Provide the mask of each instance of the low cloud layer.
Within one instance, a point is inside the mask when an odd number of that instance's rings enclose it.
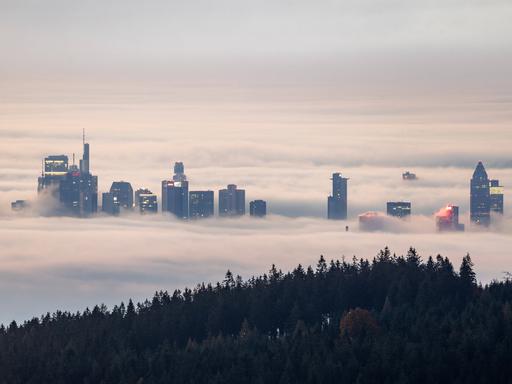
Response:
[[[285,271],[300,263],[304,265],[315,264],[320,254],[329,259],[350,259],[354,256],[371,258],[386,245],[399,255],[405,253],[410,246],[415,246],[424,258],[440,253],[451,258],[457,268],[462,256],[470,252],[475,263],[479,280],[485,283],[493,279],[502,279],[504,271],[512,271],[512,259],[509,252],[512,246],[510,232],[476,232],[435,234],[433,219],[425,217],[414,218],[408,225],[392,220],[384,232],[364,233],[357,230],[357,222],[349,222],[350,232],[344,232],[344,223],[315,219],[293,219],[273,216],[266,219],[215,219],[184,223],[162,215],[141,217],[136,215],[122,218],[102,217],[93,220],[64,218],[2,218],[0,236],[2,247],[0,254],[0,304],[3,309],[0,321],[20,320],[56,309],[80,310],[103,301],[111,306],[130,297],[142,299],[151,295],[155,290],[191,287],[202,281],[214,282],[222,279],[227,269],[246,278],[263,273],[274,263]]]

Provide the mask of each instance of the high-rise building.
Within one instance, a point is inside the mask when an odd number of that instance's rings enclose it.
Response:
[[[118,215],[120,212],[120,205],[116,195],[110,192],[104,192],[106,193],[102,193],[102,212],[103,212],[110,215]]]
[[[459,223],[459,206],[448,205],[441,209],[436,215],[436,223],[438,231],[442,232],[447,231],[464,231],[464,225]]]
[[[490,201],[491,211],[495,213],[504,214],[504,195],[503,186],[500,185],[499,180],[490,180]]]
[[[209,217],[214,215],[214,191],[189,191],[189,214],[190,218],[204,218]]]
[[[113,182],[110,189],[110,192],[116,199],[121,209],[127,209],[131,210],[134,205],[134,198],[133,189],[130,183],[123,181]]]
[[[262,200],[254,200],[249,203],[250,216],[257,217],[262,217],[266,216],[267,210],[266,201]]]
[[[135,191],[135,196],[136,206],[138,206],[141,214],[150,213],[157,213],[158,209],[157,196],[148,189],[142,188]]]
[[[57,195],[60,182],[66,175],[68,171],[68,157],[64,155],[50,155],[43,160],[43,164],[42,175],[38,179],[38,192],[41,192],[47,189],[52,189]]]
[[[409,202],[405,202],[401,201],[403,202],[387,202],[387,215],[397,217],[403,218],[411,215],[411,203]]]
[[[189,187],[186,175],[184,173],[184,164],[181,162],[176,162],[174,166],[174,174],[172,180],[162,180],[162,212],[172,212],[177,218],[184,219],[188,218],[189,214],[189,193],[188,189]]]
[[[490,211],[491,207],[490,190],[490,182],[486,171],[481,161],[479,162],[473,174],[470,184],[470,213],[471,221],[476,224],[487,226],[490,224]]]
[[[245,214],[245,190],[237,189],[237,186],[233,184],[229,184],[226,189],[219,190],[218,194],[219,204],[219,215],[224,217],[229,216],[240,216]]]
[[[98,178],[90,173],[89,144],[85,143],[85,136],[83,144],[84,148],[83,158],[80,162],[80,168],[73,165],[69,168],[65,176],[60,180],[59,191],[59,197],[61,202],[68,213],[75,216],[88,216],[97,212],[98,202]]]
[[[184,219],[188,218],[188,207],[189,203],[188,198],[188,181],[176,181],[164,180],[162,183],[162,212],[172,212],[177,218]]]
[[[332,195],[328,197],[328,219],[337,220],[347,220],[347,184],[348,178],[342,177],[341,173],[333,173],[332,178]]]

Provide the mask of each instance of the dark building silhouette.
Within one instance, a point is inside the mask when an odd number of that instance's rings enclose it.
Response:
[[[120,205],[116,195],[110,192],[104,192],[106,193],[102,193],[102,212],[103,212],[110,215],[118,215],[120,212]]]
[[[186,176],[184,172],[184,166],[183,162],[175,162],[174,169],[174,173],[173,180],[176,181],[183,181],[187,180]]]
[[[500,185],[499,180],[490,180],[490,206],[491,212],[502,214],[504,213],[504,196],[503,187]]]
[[[250,212],[250,216],[257,217],[262,217],[266,216],[267,212],[267,210],[266,201],[262,200],[254,200],[249,203]]]
[[[11,209],[14,211],[22,211],[27,208],[28,208],[30,204],[25,200],[17,200],[12,202],[11,203]]]
[[[245,214],[245,190],[237,189],[237,186],[233,184],[229,184],[226,189],[219,190],[218,194],[219,204],[219,215],[224,217],[235,216],[240,216]]]
[[[387,202],[387,215],[397,217],[403,218],[411,215],[411,203],[409,202]]]
[[[41,176],[38,179],[38,192],[40,193],[48,189],[52,189],[55,194],[54,196],[58,197],[58,190],[60,185],[60,181],[65,177],[68,171],[68,157],[65,155],[50,155],[43,160],[43,167]]]
[[[328,219],[337,220],[347,220],[347,184],[348,178],[341,177],[341,173],[333,173],[332,178],[332,195],[328,197]]]
[[[189,191],[189,214],[190,218],[206,218],[214,215],[214,191]]]
[[[65,176],[60,180],[59,191],[59,195],[60,201],[68,214],[83,217],[91,215],[97,212],[98,204],[98,178],[90,173],[90,159],[89,144],[85,142],[85,135],[83,144],[84,150],[83,157],[80,161],[80,169],[73,164],[68,170]]]
[[[184,219],[188,218],[188,181],[176,181],[164,180],[162,183],[162,212],[170,212],[180,219]]]
[[[479,162],[473,174],[473,176],[470,182],[470,217],[472,222],[479,225],[488,226],[490,223],[490,211],[491,207],[490,190],[490,182],[486,171],[481,161]]]
[[[135,191],[135,200],[141,214],[150,213],[157,213],[158,209],[157,196],[148,189],[142,188]]]
[[[162,212],[170,212],[180,219],[186,219],[189,215],[189,187],[187,179],[184,173],[184,166],[182,162],[176,162],[174,166],[174,174],[172,180],[162,180]]]
[[[402,176],[403,180],[410,181],[417,180],[417,178],[416,174],[412,173],[408,171],[407,171],[402,174]]]
[[[438,231],[442,232],[449,231],[464,231],[464,225],[459,223],[459,206],[448,205],[441,209],[436,215],[436,223]]]
[[[110,189],[110,193],[115,197],[118,204],[121,209],[127,209],[131,210],[134,205],[134,196],[133,189],[130,183],[123,181],[113,182]]]

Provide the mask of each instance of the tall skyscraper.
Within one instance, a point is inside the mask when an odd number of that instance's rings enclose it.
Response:
[[[504,214],[504,195],[503,186],[499,185],[499,180],[490,180],[490,201],[491,211],[495,213]]]
[[[397,217],[403,218],[411,215],[411,203],[409,202],[387,202],[387,215]]]
[[[342,177],[341,173],[333,173],[332,178],[332,195],[328,197],[328,219],[337,220],[347,220],[347,184],[348,178]]]
[[[80,169],[73,164],[69,169],[67,173],[60,181],[59,190],[60,199],[69,214],[77,216],[88,216],[97,212],[98,202],[98,178],[90,173],[89,168],[89,144],[85,142],[85,136],[83,144],[84,148],[83,158],[80,162]]]
[[[141,214],[150,213],[157,213],[158,209],[157,196],[148,189],[142,188],[135,191],[135,200]]]
[[[130,183],[123,181],[113,182],[110,189],[110,193],[115,197],[121,209],[127,209],[131,210],[134,205],[134,200],[133,189]]]
[[[219,202],[219,215],[224,217],[233,216],[240,216],[245,214],[245,190],[237,189],[237,186],[233,184],[229,184],[226,189],[219,190],[218,194]]]
[[[442,232],[449,231],[464,231],[464,225],[459,223],[459,206],[448,205],[441,209],[436,215],[436,223],[438,231]]]
[[[214,215],[214,191],[189,191],[189,216],[194,219],[199,218],[204,218],[209,217]]]
[[[267,208],[266,201],[262,200],[254,200],[249,203],[250,212],[250,216],[257,217],[262,217],[266,216],[267,212]]]
[[[162,180],[162,212],[172,212],[177,218],[184,219],[188,218],[189,214],[189,187],[187,179],[184,173],[184,166],[182,162],[176,162],[174,166],[174,174],[172,180]]]
[[[470,213],[471,221],[476,224],[486,226],[490,225],[490,211],[491,207],[490,190],[490,182],[486,171],[481,161],[479,162],[473,174],[470,184]]]

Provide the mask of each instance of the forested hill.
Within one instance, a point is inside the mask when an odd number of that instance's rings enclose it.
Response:
[[[404,256],[394,256],[385,248],[372,261],[360,260],[326,262],[322,256],[315,268],[299,266],[291,272],[284,274],[273,266],[268,274],[245,281],[228,272],[224,281],[215,285],[201,285],[192,290],[156,293],[152,300],[134,306],[131,301],[108,310],[103,306],[75,314],[60,312],[31,320],[19,327],[15,322],[0,330],[0,383],[74,383],[425,383],[512,383],[512,281],[495,282],[485,287],[477,286],[469,255],[465,257],[459,269],[455,270],[449,260],[440,256],[423,261],[413,248]]]

